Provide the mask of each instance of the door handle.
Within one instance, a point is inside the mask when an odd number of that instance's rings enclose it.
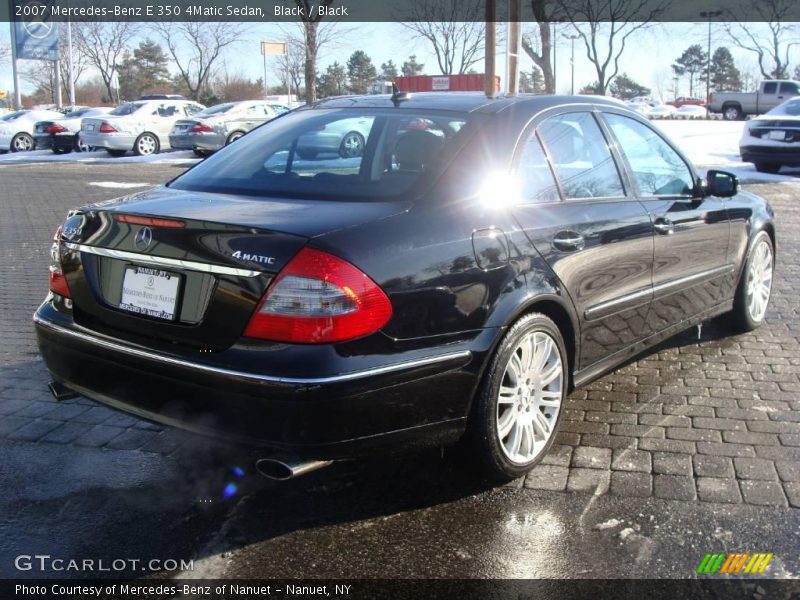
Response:
[[[582,250],[585,245],[584,237],[579,233],[572,231],[561,231],[555,235],[552,241],[553,246],[557,249],[566,252],[570,252]]]
[[[674,225],[669,219],[663,218],[659,218],[654,221],[653,226],[656,232],[662,235],[670,235],[674,233]]]

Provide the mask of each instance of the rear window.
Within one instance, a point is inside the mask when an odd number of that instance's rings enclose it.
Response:
[[[131,115],[145,105],[142,103],[135,103],[126,103],[122,104],[114,109],[108,114],[118,116]]]
[[[200,117],[204,117],[213,115],[218,114],[222,114],[228,111],[238,104],[235,103],[226,103],[213,106],[205,109],[197,113],[196,116]]]
[[[261,196],[279,196],[315,199],[382,199],[407,193],[412,187],[438,173],[449,155],[460,148],[466,136],[467,115],[443,111],[417,112],[387,109],[303,110],[288,114],[259,128],[176,179],[169,186],[178,189]]]
[[[782,104],[768,112],[767,114],[773,115],[777,115],[800,116],[800,100],[792,100]]]

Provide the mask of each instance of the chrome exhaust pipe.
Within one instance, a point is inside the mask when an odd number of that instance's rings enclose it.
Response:
[[[256,461],[256,470],[266,478],[278,481],[286,481],[312,472],[331,465],[334,461],[329,460],[325,461],[294,461],[289,459],[267,458],[263,458]]]
[[[56,400],[59,401],[75,398],[79,396],[79,394],[58,381],[51,381],[48,385],[48,389]]]

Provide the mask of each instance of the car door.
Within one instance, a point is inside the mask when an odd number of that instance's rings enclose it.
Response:
[[[515,216],[531,242],[552,268],[566,289],[581,320],[580,333],[581,347],[577,368],[583,369],[619,351],[641,339],[650,301],[653,248],[652,225],[647,211],[633,194],[628,193],[622,174],[610,150],[606,139],[590,109],[553,115],[541,122],[517,151],[516,169],[523,186],[523,203],[514,209]]]
[[[169,134],[176,120],[184,117],[184,112],[181,106],[174,102],[167,102],[161,104],[157,107],[156,114],[154,118],[153,126],[154,132],[159,136],[163,143],[168,140]]]
[[[605,111],[603,118],[625,159],[636,192],[652,218],[654,232],[653,299],[647,321],[649,333],[655,333],[721,303],[729,292],[734,267],[728,262],[727,253],[730,227],[725,199],[700,194],[696,176],[680,153],[651,126],[630,116]]]

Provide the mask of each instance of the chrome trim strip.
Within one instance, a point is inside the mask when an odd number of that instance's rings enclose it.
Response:
[[[241,378],[259,382],[305,385],[315,385],[344,382],[419,367],[460,359],[470,358],[473,354],[467,350],[423,358],[406,362],[333,376],[316,378],[296,378],[265,375],[206,365],[135,348],[106,339],[60,326],[35,314],[33,319],[36,324],[49,329],[104,348],[155,361],[205,372]]]
[[[630,308],[638,306],[635,302],[652,294],[652,299],[668,295],[685,286],[689,287],[701,280],[725,275],[734,271],[734,265],[726,265],[663,283],[619,297],[588,308],[583,315],[588,320]],[[621,307],[631,303],[631,307]],[[619,309],[613,310],[619,305]]]
[[[231,275],[241,277],[255,277],[261,275],[261,271],[210,264],[193,261],[148,255],[125,251],[72,243],[63,244],[70,250],[111,258],[126,260],[153,265],[178,268],[216,274]]]

